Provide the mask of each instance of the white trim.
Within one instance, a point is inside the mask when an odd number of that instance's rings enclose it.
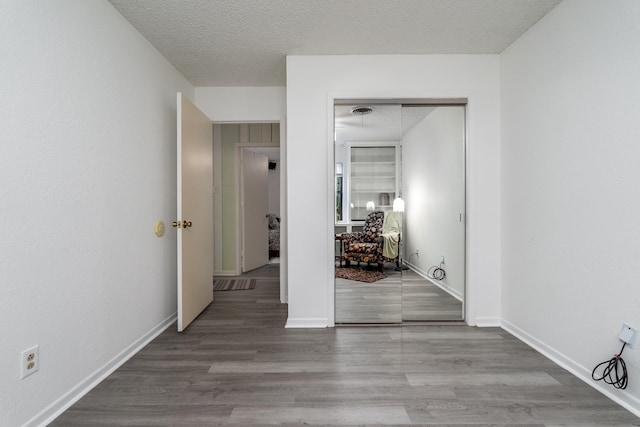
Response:
[[[214,187],[213,198],[214,220],[214,270],[220,270],[222,267],[222,259],[223,249],[222,234],[223,230],[222,223],[223,212],[222,203],[222,146],[221,125],[216,123],[212,123],[213,131],[213,169]]]
[[[175,312],[163,320],[115,356],[92,374],[88,376],[74,387],[39,413],[26,422],[23,426],[45,426],[52,422],[60,415],[136,354],[149,343],[177,321],[177,314]]]
[[[243,196],[242,193],[241,172],[242,165],[241,148],[238,143],[234,143],[234,163],[235,161],[234,172],[235,206],[236,211],[235,214],[235,219],[236,253],[236,260],[235,267],[238,276],[242,273],[244,264],[243,255],[242,219],[241,217],[243,210],[241,205]]]
[[[327,289],[327,326],[331,327],[335,327],[335,165],[334,110],[335,98],[328,95],[327,102],[327,148],[328,152],[327,159],[328,160],[327,167],[327,201],[326,205],[327,213],[327,250],[328,257],[326,265],[327,266],[326,277],[329,278]]]
[[[502,323],[501,319],[500,318],[492,317],[477,317],[474,319],[474,323],[468,322],[466,323],[470,326],[483,327],[501,327]]]
[[[461,302],[463,301],[463,294],[450,286],[446,283],[439,280],[436,280],[429,277],[428,276],[427,272],[425,272],[411,263],[405,263],[411,270],[415,272],[423,278],[427,280],[444,291],[451,296]]]
[[[476,252],[475,242],[476,224],[474,194],[475,196],[475,180],[472,179],[475,169],[474,128],[475,97],[470,93],[467,97],[467,103],[465,107],[465,160],[465,179],[465,269],[464,282],[465,280],[463,307],[465,321],[469,325],[474,325],[478,324],[476,317],[476,294],[475,290],[476,266],[475,257]],[[496,317],[497,325],[499,325],[500,319]]]
[[[324,328],[328,327],[328,319],[324,318],[298,318],[296,319],[292,318],[288,318],[286,323],[285,328]]]
[[[238,276],[237,272],[233,270],[223,270],[219,271],[214,271],[214,276]]]
[[[176,221],[180,222],[183,220],[182,187],[182,133],[183,127],[182,123],[183,119],[183,93],[177,92],[177,112],[176,161],[177,175],[176,179],[177,183],[176,193],[177,197],[176,216]],[[183,316],[183,294],[182,290],[183,282],[183,236],[181,227],[176,227],[177,243],[177,280],[176,284],[177,300],[177,330],[182,332],[183,328],[182,322]]]
[[[630,394],[629,392],[620,390],[614,393],[611,389],[599,382],[595,382],[591,377],[591,370],[583,366],[579,363],[521,329],[515,325],[503,319],[500,327],[522,341],[542,354],[586,383],[635,415],[640,417],[640,399]]]
[[[279,140],[280,149],[280,223],[280,301],[284,304],[288,303],[288,255],[287,242],[288,236],[287,229],[288,225],[287,216],[287,175],[286,136],[287,132],[286,125],[286,119],[283,117],[278,121],[280,130],[280,142]]]

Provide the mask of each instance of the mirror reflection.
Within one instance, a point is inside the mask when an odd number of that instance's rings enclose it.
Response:
[[[399,323],[417,321],[463,321],[465,284],[465,127],[465,105],[443,105],[336,102],[334,107],[335,163],[335,323]]]

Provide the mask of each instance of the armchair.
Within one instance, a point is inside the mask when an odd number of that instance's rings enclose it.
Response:
[[[384,250],[385,242],[385,237],[383,237],[383,227],[385,220],[385,212],[377,211],[369,214],[366,218],[362,232],[343,233],[341,238],[344,249],[344,257],[347,268],[351,261],[364,262],[369,264],[376,263],[378,268],[381,272],[385,261],[398,263],[400,258],[396,255],[393,259],[383,256],[383,251],[388,255]]]
[[[269,259],[279,257],[280,241],[280,217],[274,214],[269,214],[265,215],[268,219],[269,237]]]

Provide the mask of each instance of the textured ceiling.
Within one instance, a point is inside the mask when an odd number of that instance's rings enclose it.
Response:
[[[406,132],[412,128],[437,107],[430,105],[414,105],[365,103],[356,105],[335,105],[334,110],[334,136],[336,145],[343,145],[348,142],[399,141]],[[371,114],[361,115],[353,114],[352,109],[358,106],[366,106],[372,108]]]
[[[285,56],[291,54],[305,55],[328,54],[496,54],[501,52],[562,0],[277,0],[109,0],[122,15],[156,47],[194,86],[285,86]]]

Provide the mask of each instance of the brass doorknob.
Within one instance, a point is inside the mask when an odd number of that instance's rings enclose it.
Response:
[[[173,221],[172,223],[172,227],[177,228],[187,228],[192,227],[192,223],[193,222],[184,220],[182,221]]]
[[[173,221],[172,223],[172,227],[177,228],[187,228],[192,227],[192,223],[193,222],[184,220],[182,221]]]

